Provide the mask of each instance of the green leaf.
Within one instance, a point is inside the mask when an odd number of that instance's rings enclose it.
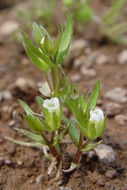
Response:
[[[33,36],[35,40],[38,44],[39,45],[41,41],[44,36],[41,31],[41,30],[36,22],[33,22],[32,26],[33,30]]]
[[[77,146],[79,145],[79,140],[80,136],[79,133],[74,126],[71,125],[69,129],[69,134],[74,144]]]
[[[88,139],[95,140],[97,137],[97,133],[96,132],[95,125],[90,123],[89,123],[86,130],[85,129],[84,134]]]
[[[37,96],[36,99],[41,109],[43,106],[43,99],[41,97]]]
[[[68,51],[69,46],[71,41],[72,31],[72,23],[71,18],[69,13],[68,12],[66,13],[67,19],[66,27],[65,29],[61,38],[61,39],[58,52],[56,60],[56,64],[61,64],[65,57]]]
[[[49,64],[47,64],[42,60],[36,56],[30,48],[24,44],[24,47],[27,54],[35,66],[39,69],[43,71],[47,71],[50,67],[47,65]]]
[[[37,143],[27,142],[16,140],[12,138],[5,136],[4,138],[14,143],[25,146],[32,147],[40,147],[44,146],[40,143],[36,142]]]
[[[59,129],[61,120],[60,119],[54,111],[53,116],[53,124],[52,128],[53,126],[53,131],[55,131]]]
[[[40,134],[42,134],[44,129],[44,127],[38,117],[32,115],[28,115],[26,116],[25,114],[24,118],[28,125],[30,126],[31,130],[32,130]]]
[[[34,46],[34,45],[29,39],[25,33],[22,29],[21,27],[20,29],[21,33],[23,37],[25,43],[29,48],[30,49],[31,49],[33,53],[41,59],[47,64],[51,67],[53,66],[52,62],[51,61],[47,56],[42,53],[44,52],[42,52]]]
[[[62,139],[63,136],[67,133],[70,126],[69,124],[65,129],[62,130],[60,134],[56,136],[53,142],[52,146],[55,146],[58,142],[61,138]]]
[[[100,85],[98,80],[95,85],[91,95],[88,101],[89,105],[90,110],[91,109],[94,109],[96,105],[99,93],[99,91]]]
[[[18,100],[19,104],[23,107],[27,115],[34,114],[34,113],[30,107],[25,103],[21,100]]]
[[[42,32],[43,32],[45,36],[47,36],[51,44],[53,44],[52,39],[48,32],[46,30],[41,24],[40,27],[40,28]]]
[[[46,145],[46,143],[44,139],[43,139],[41,135],[38,135],[30,132],[26,130],[22,129],[15,128],[17,131],[30,138],[33,140],[38,142],[44,145]]]
[[[99,145],[102,141],[99,141],[99,142],[93,144],[89,144],[84,148],[80,150],[83,152],[85,152],[90,150],[94,148]]]
[[[54,42],[54,47],[53,54],[55,55],[57,52],[59,48],[60,41],[62,36],[63,28],[61,24],[59,24],[57,37],[56,38]]]
[[[78,131],[76,129],[67,118],[63,117],[63,121],[66,126],[70,125],[69,128],[69,134],[72,140],[77,147],[79,144],[79,139],[80,137]]]
[[[108,24],[113,24],[113,22],[114,22],[116,18],[119,13],[120,10],[126,1],[127,0],[115,0],[112,5],[105,14],[104,17],[103,22],[104,20],[104,24],[110,25]]]
[[[106,117],[105,117],[103,121],[95,125],[96,134],[97,134],[96,138],[98,138],[103,132],[105,127]]]
[[[41,120],[42,123],[45,128],[45,130],[49,132],[53,132],[53,130],[51,126],[45,121]],[[45,110],[46,110],[46,109],[45,108]]]
[[[51,91],[47,82],[45,82],[42,88],[39,89],[40,93],[47,97],[50,97],[51,95]]]

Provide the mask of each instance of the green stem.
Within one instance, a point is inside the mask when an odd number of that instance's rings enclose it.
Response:
[[[53,85],[54,90],[55,90],[57,83],[57,66],[56,68],[55,66],[51,68],[51,72]]]
[[[53,90],[52,87],[48,74],[48,72],[45,72],[45,76],[48,84],[51,91]]]
[[[82,147],[83,141],[83,137],[82,133],[80,133],[80,137],[78,150],[77,151],[74,157],[73,161],[75,164],[79,163],[82,153],[81,149]]]

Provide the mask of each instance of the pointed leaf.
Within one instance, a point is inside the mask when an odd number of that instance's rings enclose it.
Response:
[[[46,143],[44,139],[43,139],[41,135],[38,135],[30,132],[26,130],[22,129],[15,128],[17,131],[30,138],[33,140],[38,142],[44,145],[46,145]]]
[[[39,69],[43,71],[47,71],[50,67],[47,65],[49,64],[47,64],[42,60],[36,56],[30,48],[24,44],[24,47],[27,54],[35,66]]]
[[[32,130],[40,134],[42,134],[44,129],[44,128],[40,120],[38,120],[40,119],[35,116],[31,115],[27,115],[27,117],[25,114],[24,118],[27,123],[31,129]]]
[[[22,29],[22,27],[20,30],[23,37],[25,43],[29,48],[30,49],[34,52],[33,53],[41,59],[47,64],[51,67],[53,66],[52,62],[51,61],[47,56],[43,54],[44,53],[39,50],[39,48],[38,50],[35,46],[29,39],[25,33]]]
[[[85,152],[90,150],[94,148],[99,145],[102,141],[99,141],[99,142],[93,144],[89,144],[84,148],[80,150],[83,152]]]
[[[56,62],[56,64],[61,64],[65,57],[68,51],[69,46],[71,41],[72,31],[72,23],[71,18],[69,13],[68,12],[66,13],[67,19],[66,27],[65,29],[61,38],[61,39],[58,52]]]
[[[34,113],[30,107],[25,103],[21,100],[18,100],[19,104],[23,107],[27,115],[31,114],[35,114]]]
[[[43,106],[43,99],[41,97],[37,96],[36,99],[41,109]]]
[[[25,146],[32,147],[40,147],[44,146],[40,143],[38,143],[36,142],[37,143],[27,142],[21,141],[13,139],[14,138],[7,137],[5,136],[4,138],[14,143]]]
[[[44,36],[41,30],[36,22],[33,22],[32,26],[33,30],[33,36],[35,40],[39,45],[41,41]]]
[[[76,129],[67,118],[63,117],[63,121],[66,126],[70,125],[69,130],[69,134],[72,140],[75,144],[77,147],[79,144],[79,134],[77,130]]]
[[[99,93],[99,91],[100,85],[98,80],[95,85],[91,95],[88,101],[89,105],[90,110],[91,109],[94,109],[96,105]]]

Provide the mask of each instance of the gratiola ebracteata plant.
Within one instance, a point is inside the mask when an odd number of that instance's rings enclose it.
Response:
[[[65,135],[69,134],[70,138],[77,148],[77,151],[74,156],[72,163],[75,165],[79,162],[82,152],[90,150],[97,146],[100,142],[93,143],[93,140],[97,139],[102,133],[104,129],[105,123],[105,117],[101,109],[96,109],[96,105],[98,97],[99,91],[99,82],[97,81],[92,92],[89,97],[87,92],[84,96],[78,94],[77,86],[75,84],[71,84],[67,79],[61,66],[67,54],[71,40],[72,32],[72,23],[71,18],[69,12],[66,13],[67,19],[66,26],[64,31],[62,25],[59,25],[57,37],[54,41],[49,34],[44,28],[44,27],[33,22],[33,32],[32,30],[33,37],[37,45],[37,47],[31,42],[25,33],[21,28],[21,32],[23,39],[23,43],[27,54],[33,63],[38,69],[42,70],[45,75],[46,81],[43,87],[39,90],[45,97],[44,101],[41,97],[37,97],[36,99],[41,109],[41,113],[36,113],[29,108],[27,104],[20,100],[18,101],[24,109],[26,114],[24,117],[32,132],[26,130],[20,129],[16,129],[34,141],[35,142],[24,142],[13,140],[13,142],[23,145],[33,146],[38,147],[42,147],[44,151],[45,156],[50,159],[51,155],[56,158],[60,163],[61,159],[61,145],[64,141]],[[62,111],[62,106],[66,107],[68,111],[65,116]],[[84,142],[84,136],[86,140]]]

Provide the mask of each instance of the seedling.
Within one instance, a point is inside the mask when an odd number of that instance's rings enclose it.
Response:
[[[21,27],[21,30],[20,28],[23,39],[23,44],[27,54],[33,63],[38,69],[42,70],[45,75],[46,81],[43,87],[39,89],[45,98],[37,97],[36,99],[41,110],[41,113],[36,113],[25,103],[21,100],[19,100],[20,105],[24,108],[25,112],[24,118],[30,128],[32,132],[22,129],[15,129],[18,131],[34,141],[35,142],[24,142],[15,140],[7,138],[18,144],[29,146],[42,147],[45,155],[49,160],[52,156],[56,158],[59,164],[62,160],[61,144],[64,143],[65,136],[69,134],[72,141],[77,148],[77,152],[75,154],[71,165],[70,170],[74,169],[81,158],[82,152],[90,150],[97,146],[101,142],[92,142],[95,140],[101,135],[104,129],[105,123],[105,117],[101,109],[96,109],[96,105],[98,97],[99,91],[99,81],[97,81],[92,92],[90,96],[88,96],[88,92],[83,96],[79,94],[76,84],[71,84],[67,79],[63,70],[61,66],[67,54],[70,45],[72,34],[72,22],[69,12],[66,13],[67,19],[66,26],[64,30],[62,25],[59,25],[57,37],[54,41],[49,34],[43,26],[33,22],[32,30],[33,37],[35,41],[38,46],[37,47],[31,42],[26,34]],[[64,116],[62,109],[63,105],[67,108],[68,112]],[[84,142],[84,136],[86,140]]]
[[[127,4],[127,0],[114,0],[114,1],[112,5],[106,12],[103,16],[101,24],[100,34],[101,32],[102,37],[106,37],[112,41],[116,43],[120,43],[126,45],[127,45],[127,41],[125,37],[125,35],[127,32],[127,23],[122,21],[123,22],[119,21],[118,22],[118,17],[120,13],[120,11],[125,4],[126,2]]]
[[[91,21],[93,16],[93,11],[91,7],[90,9],[89,2],[92,0],[83,0],[85,1],[79,0],[75,0],[77,1],[71,0],[63,0],[63,4],[64,6],[69,8],[71,12],[74,22],[74,24],[77,28],[77,25],[84,26],[87,24]]]

